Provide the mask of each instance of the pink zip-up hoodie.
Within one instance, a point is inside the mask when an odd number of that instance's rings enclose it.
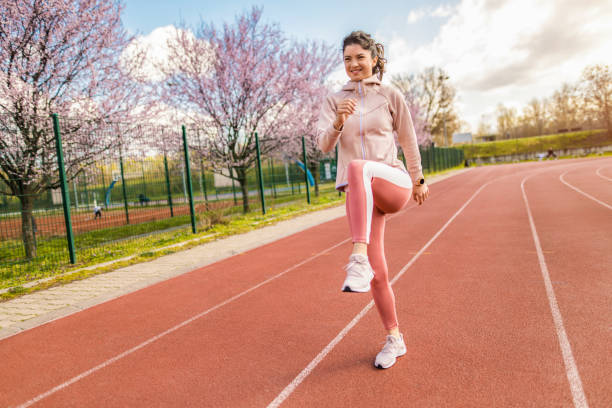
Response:
[[[406,171],[406,167],[397,157],[398,153],[394,136],[395,132],[405,157],[409,175],[414,182],[423,177],[422,173],[421,160],[414,128],[409,110],[401,93],[395,88],[381,84],[375,75],[358,82],[350,81],[338,92],[328,95],[321,110],[318,123],[316,139],[319,147],[323,152],[330,152],[339,141],[336,188],[343,191],[347,185],[347,167],[352,160],[361,159],[381,162]],[[333,127],[339,102],[347,98],[357,99],[356,111],[347,118],[340,132]]]

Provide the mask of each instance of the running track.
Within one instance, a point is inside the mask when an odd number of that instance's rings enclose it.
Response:
[[[384,342],[384,332],[369,294],[346,294],[339,291],[344,275],[342,269],[350,249],[346,220],[338,219],[0,341],[0,406],[98,407],[111,406],[150,407],[164,406],[199,407],[379,407],[383,406],[434,407],[445,406],[612,407],[612,158],[481,167],[432,185],[431,199],[422,207],[411,206],[387,222],[386,251],[397,301],[401,328],[409,350],[391,370],[373,369],[372,360]]]

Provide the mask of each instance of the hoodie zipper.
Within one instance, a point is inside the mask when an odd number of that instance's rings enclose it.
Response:
[[[361,86],[361,82],[362,81],[358,82],[358,88],[361,99],[361,105],[359,111],[359,123],[361,140],[362,154],[362,159],[366,159],[365,145],[364,136],[365,138],[363,127],[363,120],[362,115],[363,117],[364,101],[364,97]]]

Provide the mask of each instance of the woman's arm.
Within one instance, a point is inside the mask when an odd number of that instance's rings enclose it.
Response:
[[[319,116],[317,128],[316,140],[319,147],[324,153],[331,151],[335,146],[341,134],[342,130],[336,130],[333,125],[333,124],[336,119],[336,108],[331,96],[328,96],[325,100],[321,109]]]
[[[429,197],[429,189],[426,183],[420,185],[419,180],[423,179],[421,160],[416,134],[409,109],[402,95],[398,91],[393,90],[392,96],[393,110],[393,127],[397,134],[399,142],[405,157],[407,168],[412,180],[415,184],[413,190],[413,199],[420,205]]]
[[[391,96],[393,119],[393,127],[398,136],[398,140],[405,157],[407,169],[414,183],[423,178],[421,162],[421,158],[418,146],[416,134],[409,109],[403,97],[399,91],[393,89]]]
[[[333,149],[341,135],[344,123],[349,116],[354,113],[356,105],[356,101],[350,98],[342,100],[336,107],[330,95],[328,96],[320,112],[316,138],[319,148],[326,153]]]

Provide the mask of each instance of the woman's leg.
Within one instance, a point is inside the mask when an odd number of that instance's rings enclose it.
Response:
[[[385,328],[390,334],[399,334],[394,294],[388,279],[388,270],[384,252],[384,248],[385,214],[377,208],[374,208],[372,218],[372,225],[370,243],[367,248],[369,261],[375,273],[373,280],[371,282],[371,289],[373,298],[382,321]]]
[[[384,213],[393,213],[403,208],[410,198],[412,187],[412,182],[408,174],[399,169],[393,168],[383,163],[361,160],[353,160],[348,167],[348,182],[349,190],[346,203],[348,217],[353,243],[362,243],[369,244],[373,213],[374,207],[378,207]]]
[[[404,172],[381,163],[359,160],[350,163],[348,171],[349,183],[349,191],[347,195],[347,213],[354,243],[369,244],[367,248],[368,260],[374,272],[374,278],[371,283],[372,294],[385,328],[393,335],[399,335],[394,295],[388,280],[388,271],[384,253],[384,242],[385,214],[397,212],[403,208],[411,197],[412,185],[410,177]]]

